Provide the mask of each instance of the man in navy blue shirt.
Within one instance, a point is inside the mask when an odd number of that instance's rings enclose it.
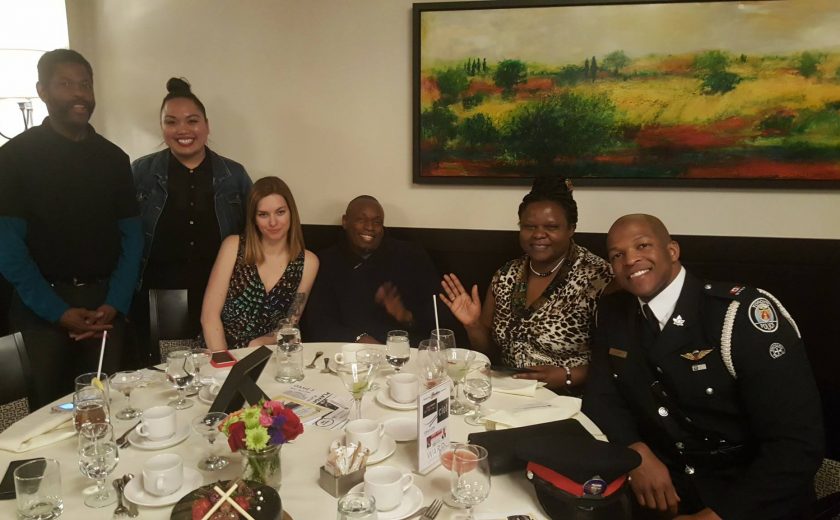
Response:
[[[60,49],[45,53],[38,62],[38,94],[48,107],[49,117],[40,125],[24,132],[0,148],[0,272],[15,288],[9,316],[10,330],[22,332],[31,361],[33,406],[40,406],[73,389],[73,379],[78,373],[96,371],[101,333],[109,331],[103,373],[118,370],[123,341],[124,317],[128,311],[137,277],[142,246],[142,234],[128,157],[120,148],[98,135],[88,122],[95,106],[92,67],[82,56],[73,50]]]

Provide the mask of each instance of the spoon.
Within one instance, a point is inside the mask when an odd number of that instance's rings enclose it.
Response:
[[[313,359],[309,364],[305,366],[305,368],[310,369],[314,369],[315,367],[315,363],[324,353],[321,351],[317,351],[314,358]]]
[[[330,358],[328,357],[326,358],[324,358],[324,368],[319,372],[324,373],[331,373],[331,371],[329,368],[329,362]]]
[[[120,517],[123,515],[129,515],[129,510],[124,504],[123,499],[124,483],[122,479],[115,479],[112,483],[114,488],[117,493],[117,506],[113,514],[114,517]]]
[[[136,504],[132,502],[126,497],[123,494],[123,500],[124,504],[128,507],[129,511],[129,517],[133,518],[137,517],[139,513]],[[129,481],[134,478],[134,474],[130,473],[126,473],[122,478],[124,487],[128,485]]]

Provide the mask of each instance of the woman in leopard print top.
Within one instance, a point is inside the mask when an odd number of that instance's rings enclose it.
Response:
[[[465,327],[473,348],[501,358],[504,365],[529,368],[533,371],[515,376],[543,381],[552,389],[577,387],[585,381],[590,356],[589,347],[590,327],[598,298],[614,277],[607,262],[572,241],[577,222],[577,207],[571,193],[570,184],[560,177],[536,178],[533,187],[519,206],[520,243],[525,255],[505,263],[494,276],[482,306],[476,285],[468,292],[454,274],[444,275],[442,300]]]

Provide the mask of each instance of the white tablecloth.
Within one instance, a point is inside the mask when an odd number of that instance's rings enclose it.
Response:
[[[336,514],[336,499],[321,489],[317,482],[329,443],[344,434],[340,431],[307,426],[303,434],[282,448],[282,486],[280,492],[284,509],[296,520],[332,520]],[[83,504],[82,491],[92,483],[79,472],[75,437],[45,447],[23,453],[13,453],[0,450],[0,472],[13,460],[41,457],[55,458],[60,460],[64,506],[62,518],[91,520],[110,519],[115,506],[92,510]],[[546,520],[530,484],[521,471],[505,475],[493,476],[490,497],[475,508],[475,512],[490,512],[531,513],[535,519]],[[108,481],[129,472],[140,476],[144,459],[158,453],[174,452],[182,455],[185,465],[194,468],[208,452],[208,442],[193,432],[187,440],[173,447],[159,451],[145,451],[132,446],[121,450],[118,466]],[[425,505],[447,493],[449,484],[448,472],[441,466],[427,475],[415,475],[415,483],[423,492]],[[135,390],[131,402],[140,409],[168,402],[176,393],[164,382]],[[556,394],[544,389],[537,389],[535,398],[496,393],[483,406],[489,410],[519,407],[553,398]],[[321,390],[338,394],[347,392],[336,375],[319,373],[324,363],[319,359],[316,369],[306,369],[302,384]],[[240,456],[229,452],[225,438],[220,435],[216,443],[216,451],[229,457],[233,462],[221,472],[202,472],[205,484],[221,479],[235,478],[240,472]],[[394,417],[416,417],[416,410],[400,411],[383,407],[370,392],[363,400],[363,417],[382,420]],[[395,454],[378,464],[396,466],[408,472],[416,468],[416,442],[398,443]],[[454,441],[466,441],[468,433],[484,429],[466,424],[461,416],[452,415],[449,424],[449,438]],[[266,367],[259,381],[261,387],[271,398],[291,385],[274,382],[274,364],[273,359]],[[331,356],[341,348],[338,343],[306,343],[304,347],[304,359],[307,364],[318,350],[324,351],[326,356]],[[169,519],[171,510],[170,506],[158,508],[140,507],[140,519]],[[210,407],[194,397],[195,406],[178,412],[178,420],[189,422]],[[15,500],[0,501],[0,518],[15,519]],[[604,438],[596,426],[579,412],[574,417],[595,436]],[[125,397],[112,389],[112,414],[125,406]],[[120,434],[136,422],[112,419],[116,435]],[[446,520],[458,517],[459,511],[444,506],[437,519]],[[48,417],[49,405],[33,413]],[[250,353],[249,348],[234,352],[239,358]],[[413,372],[413,360],[405,368]],[[384,377],[380,376],[377,381],[384,386]],[[217,370],[208,366],[211,373]]]

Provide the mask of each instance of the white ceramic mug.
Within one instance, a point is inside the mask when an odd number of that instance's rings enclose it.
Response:
[[[142,467],[143,487],[148,493],[158,496],[166,496],[171,494],[178,490],[183,484],[183,459],[179,455],[172,453],[166,453],[153,456],[145,461]]]
[[[141,422],[136,429],[137,434],[152,441],[158,441],[167,439],[171,437],[175,434],[177,426],[176,410],[170,406],[155,406],[144,411],[141,418]]]
[[[356,361],[356,352],[370,347],[370,345],[353,343],[350,343],[341,345],[341,352],[339,352],[334,355],[334,359],[337,364],[351,363]]]
[[[387,379],[389,387],[389,395],[395,401],[401,403],[410,403],[416,401],[419,390],[419,379],[416,374],[408,373],[403,372],[389,376]]]
[[[364,489],[365,493],[374,497],[376,504],[376,509],[380,511],[388,511],[397,507],[401,502],[405,493],[413,484],[413,475],[409,473],[404,473],[398,468],[391,466],[377,466],[366,469],[364,477]]]
[[[363,447],[369,449],[372,454],[379,449],[380,442],[385,432],[384,424],[368,419],[358,419],[349,422],[345,428],[345,439],[347,443],[361,443]]]

